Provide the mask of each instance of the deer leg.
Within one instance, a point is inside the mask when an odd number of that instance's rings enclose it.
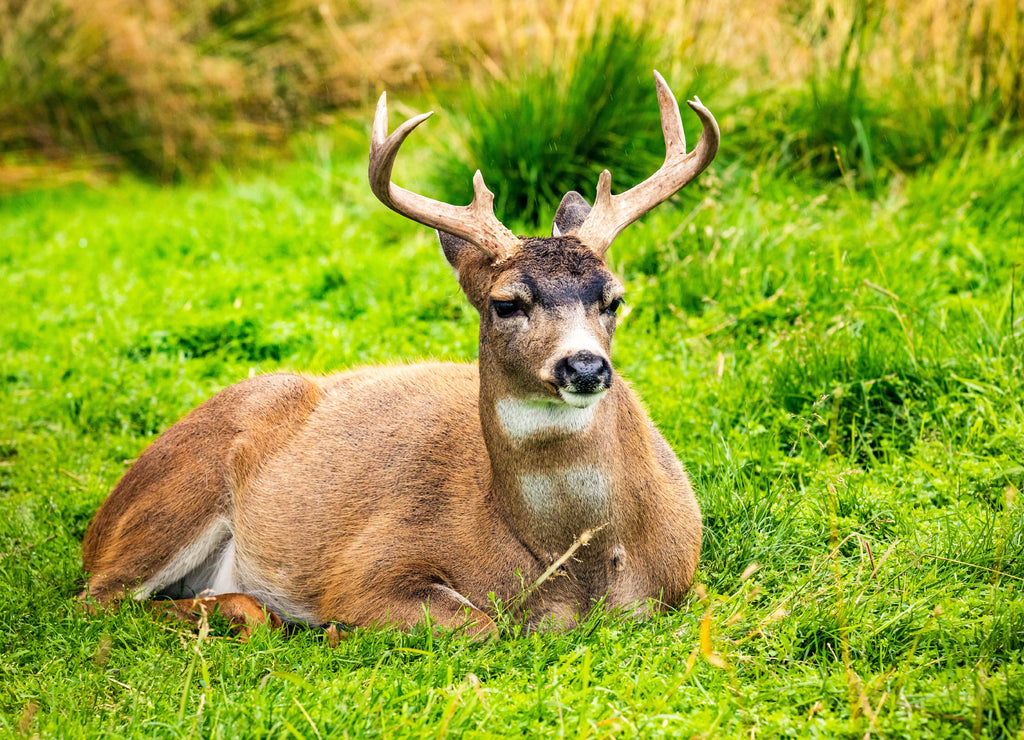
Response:
[[[139,542],[137,537],[111,538],[103,554],[103,559],[89,564],[94,571],[88,577],[85,590],[78,596],[82,600],[91,600],[103,606],[128,598],[140,600],[167,590],[170,595],[182,596],[215,587],[212,578],[222,560],[227,568],[233,555],[230,527],[226,519],[217,516],[207,517],[207,522],[192,525],[186,535],[173,540],[159,532],[153,532],[148,543]],[[216,590],[231,591],[235,589],[221,587]]]
[[[249,637],[254,627],[264,624],[275,630],[283,628],[283,620],[276,614],[249,594],[229,593],[166,601],[157,601],[149,602],[149,608],[154,613],[191,623],[197,624],[212,614],[218,614],[228,621],[234,628],[236,635],[244,640]]]
[[[302,425],[323,396],[315,383],[295,375],[269,375],[250,379],[222,391],[167,430],[144,452],[119,481],[90,524],[83,543],[83,566],[89,576],[82,597],[103,606],[127,597],[141,599],[168,589],[181,597],[209,588],[225,594],[241,590],[237,584],[202,581],[207,576],[230,572],[233,496],[245,486],[248,477]]]

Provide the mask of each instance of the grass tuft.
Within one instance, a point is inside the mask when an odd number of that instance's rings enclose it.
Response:
[[[468,128],[438,165],[444,198],[450,202],[468,202],[472,197],[471,174],[478,167],[496,186],[495,213],[535,231],[544,219],[550,219],[562,195],[571,190],[581,191],[591,201],[601,169],[610,168],[619,191],[647,177],[665,155],[651,73],[655,57],[654,29],[624,17],[599,18],[596,29],[555,48],[552,58],[543,58],[535,52],[503,68],[500,75],[483,85],[468,87],[462,107]]]

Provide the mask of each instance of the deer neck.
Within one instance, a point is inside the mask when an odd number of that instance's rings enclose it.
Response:
[[[600,541],[613,541],[618,524],[628,508],[618,495],[620,487],[621,441],[616,431],[617,407],[625,388],[617,379],[602,398],[589,408],[574,408],[558,400],[510,395],[481,384],[480,411],[483,434],[490,458],[492,492],[496,506],[520,539],[542,560],[553,560],[567,550],[584,532],[601,533]]]

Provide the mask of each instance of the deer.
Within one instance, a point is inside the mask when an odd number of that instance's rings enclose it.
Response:
[[[479,314],[478,363],[435,362],[358,368],[323,376],[295,373],[259,374],[220,391],[161,434],[128,469],[96,513],[83,540],[84,589],[78,597],[93,609],[149,600],[179,618],[192,620],[215,609],[243,629],[259,624],[413,629],[424,623],[484,638],[498,633],[497,614],[506,607],[529,628],[571,629],[595,609],[618,609],[640,616],[680,606],[693,581],[701,547],[702,516],[687,473],[636,395],[610,364],[611,345],[625,288],[607,266],[606,251],[622,230],[698,177],[717,153],[720,135],[714,116],[696,98],[688,104],[703,124],[699,143],[688,153],[678,104],[662,75],[654,74],[666,150],[664,162],[650,178],[614,196],[608,169],[600,173],[593,207],[575,190],[561,199],[550,237],[517,237],[495,216],[492,193],[477,170],[471,204],[457,207],[407,190],[390,181],[402,142],[432,113],[417,114],[388,135],[387,94],[381,94],[372,126],[368,176],[371,190],[387,208],[435,230],[462,292]]]

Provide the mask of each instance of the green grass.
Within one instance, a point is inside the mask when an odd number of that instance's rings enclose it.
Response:
[[[222,175],[214,185],[162,189],[130,180],[98,191],[79,186],[26,193],[0,200],[0,274],[4,308],[0,336],[0,727],[5,735],[202,737],[489,736],[862,736],[1019,737],[1024,733],[1024,279],[1024,144],[1010,140],[937,162],[865,193],[723,158],[674,205],[667,204],[618,238],[610,259],[626,281],[629,309],[617,336],[615,358],[692,475],[706,521],[699,591],[679,610],[639,624],[604,615],[567,634],[525,634],[506,621],[499,641],[475,645],[456,635],[359,630],[333,650],[316,630],[285,636],[259,631],[247,645],[234,641],[219,624],[209,636],[155,621],[139,607],[97,617],[81,613],[72,598],[81,585],[80,542],[92,514],[131,460],[155,435],[216,390],[251,374],[285,368],[319,371],[428,357],[472,360],[476,322],[429,232],[386,211],[368,193],[361,133],[312,138],[293,162],[265,175]],[[412,188],[424,184],[432,164],[412,140],[407,160],[425,168],[398,178]]]

